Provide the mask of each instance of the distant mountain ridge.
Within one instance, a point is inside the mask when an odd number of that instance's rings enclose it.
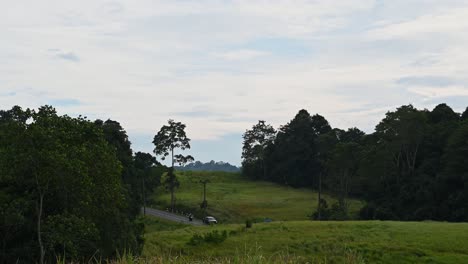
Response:
[[[213,159],[212,161],[205,163],[199,161],[193,162],[195,163],[190,163],[184,166],[175,167],[176,170],[183,171],[214,171],[235,172],[240,172],[240,168],[236,166],[230,164],[226,162],[221,161],[215,162]]]

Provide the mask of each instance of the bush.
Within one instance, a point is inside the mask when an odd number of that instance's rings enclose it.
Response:
[[[330,210],[330,213],[329,220],[341,220],[341,221],[349,219],[347,207],[344,203],[337,203],[333,204]]]
[[[224,230],[221,232],[217,231],[219,230],[214,230],[214,231],[207,233],[203,235],[198,234],[194,234],[187,244],[192,246],[196,246],[201,244],[204,243],[219,244],[223,242],[227,239],[227,232],[228,231]]]
[[[347,208],[346,203],[342,202],[334,203],[329,209],[326,200],[322,199],[321,200],[320,204],[321,210],[321,218],[320,220],[345,220],[349,219],[349,217]],[[318,211],[316,211],[312,214],[312,218],[315,220],[319,220],[318,218]]]
[[[246,228],[250,228],[254,225],[253,224],[252,220],[246,220]]]
[[[362,208],[359,213],[360,219],[363,220],[374,220],[375,218],[375,214],[376,208],[374,204],[368,204]]]

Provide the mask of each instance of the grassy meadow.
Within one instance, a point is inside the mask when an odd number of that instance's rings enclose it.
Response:
[[[259,219],[269,218],[275,221],[307,220],[312,213],[316,210],[318,198],[317,193],[308,189],[297,189],[268,182],[258,181],[251,181],[236,173],[214,172],[177,172],[178,178],[180,182],[180,188],[176,190],[176,207],[192,211],[201,211],[199,206],[203,199],[203,185],[198,181],[207,179],[211,182],[207,184],[207,197],[208,205],[207,214],[215,216],[221,223],[243,223],[247,219]],[[170,201],[170,193],[161,188],[159,188],[152,199],[154,207],[163,208],[169,207]],[[357,200],[350,200],[349,204],[351,215],[356,215],[363,204]],[[327,201],[330,206],[336,200],[325,194],[323,196]]]
[[[178,256],[188,262],[213,259],[224,260],[220,262],[238,263],[253,256],[260,261],[256,263],[285,262],[289,259],[293,263],[443,263],[468,263],[468,223],[459,224],[432,222],[404,222],[360,221],[328,222],[308,221],[289,221],[285,222],[259,223],[248,229],[244,225],[235,224],[195,227],[189,226],[174,228],[174,224],[168,223],[170,230],[147,232],[145,237],[146,241],[142,257],[149,259],[155,256]],[[226,230],[228,236],[226,240],[220,243],[202,243],[198,245],[187,244],[194,235],[208,233],[215,230],[222,231]],[[147,227],[165,225],[159,220],[147,219]]]
[[[178,207],[187,210],[198,210],[203,197],[203,188],[199,181],[203,179],[210,179],[207,189],[208,213],[218,218],[220,224],[213,226],[188,226],[178,223],[169,222],[148,216],[143,219],[145,226],[145,243],[142,256],[136,259],[122,258],[120,263],[314,263],[468,263],[468,223],[462,223],[369,221],[311,221],[308,216],[316,209],[317,193],[310,190],[290,188],[267,182],[252,182],[238,174],[217,172],[179,172],[180,187],[176,193]],[[169,205],[170,194],[161,188],[152,199],[153,206],[163,208]],[[356,215],[363,203],[357,200],[349,200],[351,215]],[[256,219],[259,223],[254,223],[252,228],[246,228],[245,219]],[[218,241],[200,239],[221,234],[225,236]],[[323,195],[330,205],[335,201],[331,196]],[[261,222],[265,218],[270,218],[274,221],[270,223]]]

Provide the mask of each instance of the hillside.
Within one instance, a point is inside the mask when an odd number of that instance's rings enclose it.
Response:
[[[177,166],[174,168],[178,171],[213,171],[234,172],[240,172],[240,168],[229,163],[221,161],[216,162],[212,160],[212,161],[204,163],[199,161],[187,164],[184,166]]]
[[[468,223],[458,224],[434,222],[391,222],[369,221],[328,222],[306,221],[277,222],[256,224],[250,229],[245,229],[245,225],[238,224],[224,225],[213,227],[185,227],[178,225],[171,225],[161,228],[161,223],[147,218],[147,226],[158,231],[147,231],[143,255],[147,257],[176,255],[183,264],[199,260],[219,259],[223,262],[234,262],[240,259],[246,263],[251,262],[245,259],[254,259],[256,263],[286,262],[286,258],[292,263],[300,262],[319,263],[468,263]],[[209,243],[202,243],[198,245],[187,245],[194,234],[203,234],[214,230],[227,231],[228,235],[227,239],[219,244]]]
[[[468,263],[468,224],[464,223],[370,221],[309,221],[308,214],[316,208],[317,194],[311,190],[290,188],[267,182],[252,182],[234,173],[186,172],[178,174],[181,186],[177,193],[177,203],[180,208],[196,208],[202,199],[202,186],[199,182],[202,178],[211,180],[207,188],[208,212],[222,221],[220,225],[195,227],[164,221],[150,217],[145,218],[145,243],[141,262],[154,261],[159,264],[169,259],[182,263],[200,262],[205,263]],[[169,205],[169,195],[160,189],[154,202],[162,207]],[[350,200],[350,213],[355,215],[362,205],[360,201]],[[260,223],[254,223],[252,228],[246,228],[245,219],[256,219]],[[333,203],[333,197],[324,194],[329,204]],[[274,221],[270,223],[261,222],[265,218],[270,218]],[[226,233],[226,237],[214,242],[218,237]]]
[[[200,212],[199,206],[203,199],[203,185],[198,182],[201,180],[209,180],[207,187],[208,214],[215,216],[219,220],[223,223],[243,223],[247,219],[254,219],[261,220],[265,218],[269,218],[275,221],[282,220],[307,220],[317,206],[317,193],[308,189],[298,189],[282,186],[269,182],[251,181],[236,173],[214,172],[189,172],[178,172],[178,178],[180,182],[180,188],[176,190],[177,207],[185,211]],[[165,208],[169,206],[170,202],[170,194],[161,187],[153,197],[153,201],[154,205],[160,208]],[[362,206],[362,202],[355,200],[350,200],[350,211],[352,215],[356,215],[358,211]],[[334,199],[327,195],[323,195],[329,205],[333,203]]]

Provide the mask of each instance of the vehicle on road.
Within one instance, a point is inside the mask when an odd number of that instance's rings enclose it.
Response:
[[[216,219],[214,217],[210,216],[205,216],[207,217],[203,218],[203,222],[206,224],[210,225],[211,224],[216,224],[218,223]]]

